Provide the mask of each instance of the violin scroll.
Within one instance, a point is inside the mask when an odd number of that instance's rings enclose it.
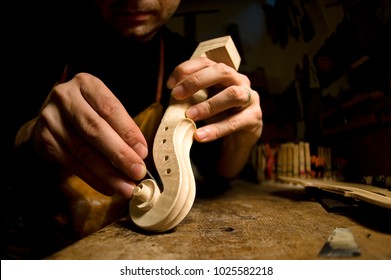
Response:
[[[149,231],[162,232],[172,229],[184,219],[190,210],[194,202],[196,191],[195,180],[189,155],[196,128],[195,123],[190,119],[186,118],[185,113],[188,107],[203,101],[207,98],[206,90],[201,90],[185,100],[177,100],[171,96],[170,103],[162,119],[154,140],[153,149],[153,157],[158,173],[163,185],[159,187],[154,180],[148,179],[144,180],[134,189],[133,196],[129,204],[129,210],[132,221],[139,227]],[[222,62],[238,70],[240,57],[230,36],[225,36],[218,38],[201,42],[193,54],[191,58],[195,58],[204,55],[217,62]]]

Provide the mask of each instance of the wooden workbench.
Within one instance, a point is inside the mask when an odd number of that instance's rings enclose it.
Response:
[[[342,214],[328,211],[311,195],[302,187],[270,181],[261,184],[240,180],[232,181],[232,188],[217,197],[211,198],[197,198],[188,216],[175,229],[163,234],[153,234],[141,231],[132,225],[129,217],[124,217],[95,233],[48,257],[48,259],[138,259],[142,260],[165,259],[169,260],[242,259],[268,259],[272,260],[291,259],[302,260],[327,258],[317,256],[329,236],[337,226],[349,228],[361,250],[361,254],[350,259],[391,259],[391,216],[389,211],[356,206]]]

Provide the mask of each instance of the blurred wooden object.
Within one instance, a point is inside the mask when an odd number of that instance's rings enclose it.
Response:
[[[312,179],[296,178],[285,176],[279,176],[278,179],[288,183],[293,183],[301,185],[305,187],[313,187],[318,188],[322,190],[332,192],[343,196],[352,198],[386,208],[391,209],[391,191],[387,189],[374,186],[355,183],[343,182],[329,180],[319,179]]]
[[[59,187],[67,206],[66,212],[59,215],[57,215],[57,222],[71,229],[72,233],[76,239],[80,239],[93,233],[123,216],[126,212],[128,201],[117,195],[111,196],[106,196],[98,192],[92,188],[86,183],[78,177],[72,174],[65,175],[63,180]]]

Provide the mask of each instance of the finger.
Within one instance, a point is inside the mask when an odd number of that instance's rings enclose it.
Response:
[[[94,170],[90,170],[84,162],[80,162],[76,160],[72,157],[68,157],[67,166],[71,172],[79,177],[93,188],[99,192],[105,195],[110,196],[116,193],[123,197],[127,199],[131,198],[134,189],[136,185],[135,182],[124,177],[123,173],[121,173],[116,169],[111,168],[106,170],[99,170],[98,174]]]
[[[147,143],[142,133],[137,125],[132,118],[131,118],[122,104],[108,88],[98,79],[93,78],[92,82],[82,83],[81,91],[82,95],[86,100],[95,110],[119,135],[143,160],[146,157],[148,153]]]
[[[168,82],[168,86],[173,89],[172,93],[175,98],[180,100],[188,97],[198,91],[219,84],[226,87],[230,85],[243,83],[247,77],[237,72],[231,67],[223,63],[217,63],[205,57],[198,58],[189,60],[181,64],[175,69]]]
[[[217,121],[199,128],[195,131],[195,139],[200,142],[209,142],[236,132],[240,131],[243,135],[247,135],[246,130],[248,133],[248,135],[260,135],[260,128],[262,125],[262,113],[259,109],[255,103],[244,110],[237,111],[233,115],[227,116],[226,114]]]
[[[101,193],[109,196],[115,193],[114,189],[104,183],[104,180],[99,179],[93,174],[82,164],[73,158],[73,156],[68,152],[66,147],[57,142],[52,134],[47,129],[45,133],[46,140],[51,136],[51,142],[50,146],[52,150],[55,150],[55,156],[60,164],[67,167],[72,173],[76,175],[96,190]]]
[[[47,127],[41,125],[39,136],[40,146],[40,150],[45,152],[45,158],[59,163],[64,166],[67,166],[71,172],[78,176],[86,182],[92,187],[103,194],[108,195],[114,194],[114,190],[105,185],[102,180],[98,180],[84,166],[74,159],[67,150],[67,148],[57,141],[53,135]]]
[[[111,166],[105,173],[99,166],[99,164],[95,165],[91,165],[83,161],[82,162],[74,158],[71,153],[67,151],[67,149],[58,142],[54,140],[52,147],[56,146],[57,155],[60,159],[60,163],[67,167],[72,173],[76,175],[80,178],[90,186],[99,192],[105,195],[110,196],[116,193],[127,199],[132,196],[135,183],[130,180],[117,170]],[[93,166],[95,170],[91,170],[87,168]]]
[[[79,133],[90,143],[92,144],[100,151],[123,172],[131,178],[138,181],[144,177],[146,172],[145,165],[142,159],[120,136],[86,101],[82,95],[78,94],[73,94],[73,92],[77,92],[77,89],[68,89],[67,93],[63,93],[59,91],[52,94],[52,98],[62,98],[61,104],[64,104],[65,109],[64,112],[71,122],[77,128]]]
[[[46,124],[43,128],[41,134],[42,140],[45,144],[44,147],[50,154],[51,158],[56,160],[82,179],[92,187],[98,191],[106,195],[110,195],[117,193],[126,198],[130,198],[136,184],[121,172],[112,164],[93,146],[79,136],[77,132],[73,130],[70,126],[60,121],[62,125],[57,125],[58,121],[54,124],[53,120],[61,120],[61,118],[51,118],[57,115],[51,112],[50,117],[46,116],[44,119]],[[46,115],[48,108],[42,112]]]
[[[175,98],[181,100],[186,98],[197,92],[197,91],[211,87],[215,85],[228,86],[234,84],[243,84],[246,79],[244,75],[240,74],[230,67],[225,64],[221,63],[215,63],[205,68],[203,68],[187,76],[182,80],[173,88],[172,93]]]
[[[203,120],[212,116],[220,113],[231,108],[244,108],[250,105],[252,100],[253,91],[247,87],[241,86],[231,86],[219,93],[206,100],[188,108],[185,115],[195,121]]]
[[[177,84],[188,76],[202,69],[217,63],[204,56],[197,58],[186,61],[177,66],[169,77],[166,84],[169,89],[173,89]]]

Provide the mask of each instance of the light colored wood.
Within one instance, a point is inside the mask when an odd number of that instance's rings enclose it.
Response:
[[[296,178],[281,176],[277,178],[282,181],[287,182],[299,184],[305,187],[315,187],[326,191],[330,191],[334,193],[340,194],[346,197],[350,197],[373,204],[379,206],[391,209],[391,192],[390,190],[374,186],[355,183],[343,182],[329,180],[317,179],[310,179]]]
[[[139,227],[149,231],[163,232],[171,229],[181,222],[189,212],[194,202],[196,190],[194,175],[192,169],[189,154],[196,128],[195,123],[190,119],[186,118],[185,113],[188,108],[193,105],[205,100],[207,97],[207,93],[204,89],[185,100],[177,100],[171,96],[170,104],[163,117],[155,137],[153,147],[153,156],[157,171],[164,186],[157,186],[156,182],[150,179],[142,181],[134,190],[133,197],[129,205],[130,216],[133,222]],[[199,57],[204,55],[215,61],[224,63],[238,70],[240,61],[240,57],[230,36],[225,36],[215,39],[206,41],[199,44],[191,59]]]

